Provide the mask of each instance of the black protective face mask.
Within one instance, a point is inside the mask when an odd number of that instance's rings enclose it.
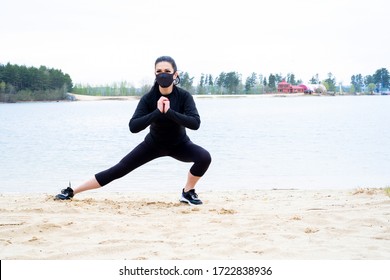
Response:
[[[174,74],[166,73],[163,73],[156,75],[156,80],[159,85],[163,88],[167,88],[167,87],[171,86],[174,80],[173,78]]]

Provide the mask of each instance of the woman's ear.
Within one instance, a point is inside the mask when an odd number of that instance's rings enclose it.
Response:
[[[174,85],[178,85],[180,82],[179,72],[177,70],[174,74],[173,78],[174,80]]]

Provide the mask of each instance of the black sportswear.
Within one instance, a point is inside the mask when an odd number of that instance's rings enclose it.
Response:
[[[186,134],[185,128],[196,130],[200,127],[200,118],[192,96],[189,92],[175,86],[173,86],[173,91],[168,95],[163,95],[170,100],[170,108],[165,114],[159,111],[156,104],[162,95],[159,90],[158,86],[154,86],[151,91],[142,97],[129,123],[130,132],[136,133],[141,131],[150,125],[150,131],[145,140],[147,143],[163,147],[167,145],[169,146],[173,146],[189,140],[188,136]]]
[[[192,96],[189,92],[173,85],[173,91],[168,95],[163,95],[170,100],[170,108],[165,114],[159,111],[156,104],[162,95],[157,84],[151,90],[151,91],[144,95],[139,102],[135,111],[129,123],[130,132],[137,133],[150,126],[150,130],[144,141],[136,147],[117,164],[110,168],[95,175],[96,180],[103,186],[118,178],[122,177],[142,165],[156,158],[164,156],[170,156],[178,160],[186,162],[194,162],[190,170],[192,175],[200,177],[206,172],[211,162],[211,157],[208,151],[201,147],[192,143],[186,133],[185,128],[194,129],[198,129],[200,125],[200,118]]]

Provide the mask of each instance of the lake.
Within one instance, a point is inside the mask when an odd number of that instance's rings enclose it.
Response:
[[[210,151],[213,161],[208,171],[198,184],[198,190],[220,190],[289,188],[304,189],[341,189],[365,187],[390,187],[390,96],[311,96],[289,97],[255,96],[237,98],[195,98],[202,122],[200,129],[196,131],[187,130],[191,140]],[[0,192],[33,192],[56,193],[71,181],[73,185],[77,185],[98,172],[114,165],[144,138],[148,129],[135,135],[129,132],[128,124],[137,104],[137,100],[123,101],[51,102],[0,104]],[[120,192],[130,191],[155,192],[181,191],[191,164],[179,162],[167,156],[151,162],[103,188],[107,191]]]

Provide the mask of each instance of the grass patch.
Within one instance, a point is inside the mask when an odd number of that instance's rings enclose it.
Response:
[[[390,187],[385,187],[384,190],[386,195],[390,197]]]

